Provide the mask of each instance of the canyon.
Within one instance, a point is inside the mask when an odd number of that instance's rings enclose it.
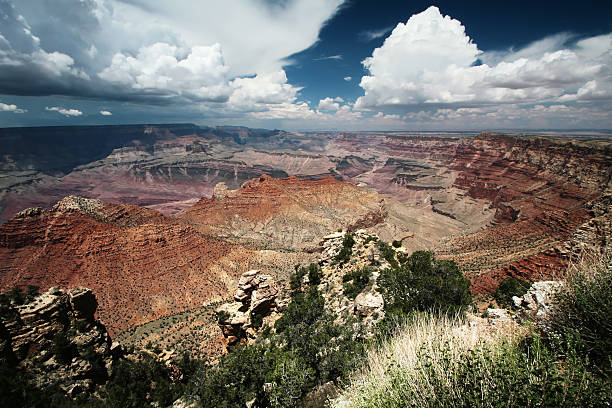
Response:
[[[338,230],[365,230],[388,242],[398,241],[407,252],[422,249],[433,250],[439,259],[455,259],[471,282],[475,294],[491,293],[503,277],[513,276],[535,281],[562,272],[568,263],[588,247],[609,241],[611,228],[612,141],[495,134],[336,132],[283,132],[232,127],[202,128],[192,125],[137,125],[116,127],[0,129],[3,148],[0,175],[0,289],[36,284],[42,288],[84,286],[92,289],[100,302],[97,314],[112,335],[201,307],[208,308],[231,298],[244,271],[259,269],[283,287],[295,265],[316,261],[325,235]],[[207,340],[218,348],[220,333]],[[38,151],[27,150],[34,143]]]

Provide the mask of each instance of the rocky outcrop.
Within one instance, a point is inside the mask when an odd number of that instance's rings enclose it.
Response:
[[[358,230],[351,233],[354,241],[352,248],[349,262],[337,262],[336,258],[342,249],[345,236],[350,232],[344,231],[329,234],[323,238],[320,262],[323,277],[319,288],[326,301],[326,308],[339,317],[337,321],[341,325],[354,317],[360,318],[360,324],[366,336],[371,335],[374,327],[385,316],[384,309],[384,301],[377,284],[379,270],[391,267],[382,255],[376,244],[378,239],[375,235],[368,234],[365,230]],[[348,296],[346,292],[345,276],[365,269],[369,274],[369,282],[355,296]]]
[[[521,297],[514,296],[513,299],[514,306],[518,312],[519,317],[535,319],[541,321],[545,320],[554,304],[554,294],[562,287],[563,283],[559,281],[540,281],[538,282],[534,282],[525,295]]]
[[[20,306],[4,305],[0,319],[0,336],[4,344],[5,361],[18,369],[26,372],[33,386],[42,389],[52,386],[58,386],[71,397],[92,391],[98,385],[105,384],[111,374],[114,363],[119,356],[119,348],[111,345],[111,340],[105,326],[93,318],[98,302],[90,289],[78,287],[68,291],[52,288],[29,303]]]
[[[6,291],[18,286],[35,285],[45,290],[53,286],[65,288],[80,286],[92,288],[99,299],[98,317],[108,326],[112,336],[130,327],[187,309],[201,306],[206,301],[228,298],[231,287],[238,278],[240,269],[245,269],[253,256],[253,252],[201,234],[192,227],[148,209],[127,205],[116,205],[78,197],[66,197],[51,209],[27,211],[0,226],[0,290]]]
[[[279,291],[275,283],[269,275],[262,274],[257,270],[249,270],[242,275],[238,283],[238,288],[234,296],[235,302],[224,304],[215,310],[218,323],[227,342],[228,348],[242,342],[251,343],[255,340],[260,329],[265,325],[271,325],[278,317],[278,310],[280,305],[284,304],[279,298]]]

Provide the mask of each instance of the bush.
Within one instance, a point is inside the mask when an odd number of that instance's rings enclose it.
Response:
[[[309,265],[308,274],[309,283],[311,286],[315,286],[320,284],[322,279],[322,273],[321,269],[318,264],[312,263]]]
[[[223,324],[223,323],[227,322],[230,317],[230,313],[224,310],[220,310],[222,311],[216,312],[216,319],[219,324]]]
[[[295,407],[306,394],[316,385],[336,380],[355,368],[355,364],[363,354],[363,345],[355,340],[351,324],[344,327],[334,324],[334,316],[325,313],[323,298],[314,285],[305,293],[297,293],[285,310],[282,317],[275,323],[276,334],[269,333],[260,344],[239,346],[222,358],[218,365],[205,372],[196,375],[190,387],[192,395],[196,395],[203,407],[243,407],[249,401],[255,401],[255,406],[264,407]]]
[[[370,278],[372,274],[372,269],[368,267],[365,267],[360,269],[350,272],[344,275],[342,279],[343,281],[343,286],[344,294],[351,299],[355,299],[356,296],[363,291],[363,290],[370,282]]]
[[[556,305],[550,315],[550,324],[552,333],[547,337],[554,338],[560,338],[566,347],[576,347],[588,355],[593,363],[610,374],[612,370],[612,270],[607,257],[589,271],[582,269],[575,270],[569,273],[565,285],[555,296]]]
[[[396,240],[395,240],[392,242],[392,246],[395,248],[400,248],[401,246],[401,242]]]
[[[316,288],[312,288],[305,294],[297,294],[292,300],[283,313],[283,315],[276,321],[275,326],[277,332],[281,333],[292,327],[307,326],[311,325],[321,317],[324,311],[324,300]]]
[[[390,246],[386,243],[382,241],[378,241],[377,246],[380,251],[383,258],[390,264],[391,268],[398,268],[399,266],[397,261],[395,258],[395,252],[391,246]]]
[[[348,262],[352,253],[352,248],[355,243],[354,236],[351,232],[347,232],[343,239],[342,247],[338,254],[334,258],[335,261],[341,263]]]
[[[416,251],[400,266],[396,268],[383,270],[378,280],[378,284],[381,288],[385,303],[385,311],[391,315],[406,315],[416,311],[439,311],[452,314],[463,312],[472,302],[471,293],[469,289],[470,283],[463,275],[454,261],[444,260],[435,260],[431,252],[421,251]]]
[[[456,322],[431,316],[418,316],[408,325],[399,329],[391,340],[379,345],[380,349],[370,354],[369,364],[363,374],[331,405],[338,407],[508,407],[590,407],[609,406],[612,401],[612,386],[609,380],[595,375],[589,371],[588,361],[572,348],[561,360],[559,349],[552,344],[545,343],[537,336],[531,336],[518,343],[498,332],[490,337],[479,337],[463,330],[455,330]]]
[[[179,383],[173,383],[170,379],[169,369],[153,357],[143,353],[138,361],[120,360],[113,371],[113,375],[102,395],[105,407],[150,407],[154,404],[158,406],[171,406],[174,401],[183,394],[183,386]]]
[[[295,273],[291,274],[290,277],[290,287],[293,292],[297,291],[301,289],[301,287],[303,280],[304,276],[307,274],[307,270],[303,267],[296,265],[295,268]]]
[[[522,297],[528,290],[532,283],[514,277],[510,277],[501,281],[493,295],[494,299],[495,299],[499,306],[508,308],[512,306],[513,302],[512,301],[513,296]]]

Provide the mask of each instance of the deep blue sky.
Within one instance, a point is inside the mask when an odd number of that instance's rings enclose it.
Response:
[[[302,93],[306,100],[318,100],[328,96],[340,95],[352,101],[363,94],[363,90],[357,86],[362,75],[367,74],[360,62],[371,54],[373,49],[382,45],[386,36],[368,41],[359,35],[364,31],[394,28],[399,21],[404,22],[412,15],[422,11],[433,4],[437,5],[442,13],[459,20],[466,26],[466,32],[483,51],[519,48],[539,39],[562,32],[570,32],[582,38],[612,32],[612,1],[481,1],[444,1],[352,0],[320,31],[320,41],[308,49],[293,56],[298,64],[287,67],[287,75],[292,83],[305,87]],[[343,60],[314,60],[323,56],[343,55]],[[348,82],[341,80],[350,75],[353,81]]]
[[[5,62],[0,64],[0,126],[165,122],[193,122],[206,125],[237,124],[295,129],[337,128],[424,129],[474,129],[509,127],[588,128],[611,128],[610,105],[612,94],[610,34],[612,30],[612,3],[608,1],[515,1],[511,2],[457,1],[395,1],[289,0],[285,1],[239,0],[243,7],[231,9],[210,1],[177,0],[173,9],[162,0],[143,2],[139,0],[23,0],[0,0],[0,10],[4,23],[0,27],[0,57],[4,51]],[[463,58],[469,50],[448,57],[448,64],[431,70],[435,78],[422,73],[430,70],[428,50],[422,56],[414,49],[413,34],[398,35],[399,46],[388,50],[369,70],[361,63],[391,35],[391,30],[434,5],[439,8],[440,16],[430,14],[421,20],[440,25],[444,15],[456,19],[485,58],[496,55],[495,63],[488,61],[491,72],[445,72],[452,63],[469,70]],[[526,65],[506,69],[496,64],[516,61],[521,55],[513,54],[534,42],[564,33],[564,39],[527,56]],[[424,40],[432,49],[441,48],[437,28]],[[595,37],[597,56],[578,41]],[[549,61],[545,55],[566,51],[572,55]],[[363,76],[374,78],[372,85],[359,86]],[[206,47],[200,60],[193,59],[199,46]],[[192,17],[201,17],[201,25],[189,26]],[[373,39],[366,32],[383,32],[388,32]],[[337,99],[323,105],[318,102],[328,97]],[[448,81],[448,88],[429,92]],[[454,31],[451,37],[460,39],[461,35]]]

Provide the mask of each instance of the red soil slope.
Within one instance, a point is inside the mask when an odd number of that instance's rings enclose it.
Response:
[[[454,160],[458,175],[454,185],[467,191],[471,197],[488,199],[496,209],[495,221],[497,225],[474,234],[456,238],[442,246],[442,255],[456,259],[471,277],[474,292],[492,292],[502,278],[510,275],[533,280],[549,277],[565,269],[570,255],[566,251],[567,241],[578,228],[593,216],[586,210],[610,188],[612,164],[612,151],[610,143],[581,142],[536,138],[525,138],[484,134],[469,143],[459,145]]]
[[[5,290],[17,285],[36,285],[44,289],[53,286],[71,287],[80,285],[92,288],[100,301],[99,316],[108,325],[113,334],[126,328],[173,312],[200,305],[210,299],[227,297],[229,282],[242,273],[241,260],[248,257],[248,251],[199,234],[192,228],[165,217],[154,211],[133,206],[104,204],[98,201],[68,197],[49,210],[26,210],[0,227],[0,288]],[[234,262],[234,268],[223,265]]]

